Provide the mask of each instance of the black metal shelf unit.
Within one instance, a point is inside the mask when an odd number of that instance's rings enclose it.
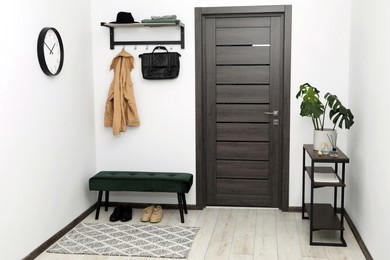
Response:
[[[120,46],[127,45],[165,45],[163,44],[172,45],[180,45],[183,50],[185,46],[184,36],[185,32],[184,28],[184,24],[180,22],[174,23],[139,23],[123,24],[109,23],[105,22],[101,22],[101,26],[108,27],[110,35],[110,49],[114,49],[114,45],[122,45]],[[167,26],[173,27],[171,26],[180,27],[180,41],[163,41],[165,40],[157,41],[115,41],[114,28],[126,28],[145,27],[152,28],[165,27],[169,27]]]
[[[303,178],[302,189],[302,219],[310,219],[310,245],[333,246],[347,246],[343,236],[344,230],[344,200],[345,178],[345,164],[349,163],[349,159],[343,152],[338,149],[337,150],[338,157],[333,157],[329,155],[320,155],[313,149],[313,145],[305,144],[303,147],[303,155],[302,174]],[[326,204],[314,203],[314,189],[315,189],[325,187],[334,187],[334,199],[333,206],[330,204]],[[313,242],[313,232],[319,230],[336,230],[340,231],[340,242],[331,243],[325,242]],[[310,203],[305,203],[305,174],[308,174],[310,181]],[[341,187],[341,195],[340,218],[337,213],[337,189]],[[314,179],[317,173],[332,177],[332,181]],[[334,168],[330,167],[316,167],[315,163],[334,163]],[[306,166],[305,154],[308,154],[311,160],[311,166]],[[338,164],[342,165],[341,177],[339,174],[338,168]]]

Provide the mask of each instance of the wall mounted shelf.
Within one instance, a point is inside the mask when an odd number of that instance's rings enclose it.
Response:
[[[141,23],[121,24],[113,23],[101,22],[101,26],[108,27],[110,30],[110,49],[114,49],[114,45],[122,45],[120,46],[127,45],[162,45],[166,44],[175,45],[180,45],[183,50],[185,45],[184,38],[184,24],[180,22],[176,23]],[[167,27],[173,27],[171,26],[180,27],[180,41],[163,41],[165,40],[159,41],[115,41],[114,32],[116,28],[133,28],[146,27],[150,28]]]

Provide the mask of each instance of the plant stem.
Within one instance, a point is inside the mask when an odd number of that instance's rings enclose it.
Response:
[[[316,130],[321,130],[320,127],[320,123],[319,125],[320,122],[318,118],[312,118],[313,123],[315,131]]]
[[[324,109],[324,114],[323,112],[322,119],[321,130],[325,129],[324,128],[324,122],[326,113],[327,105],[328,107],[328,102],[326,102]]]
[[[318,127],[317,127],[315,118],[311,118],[312,120],[313,126],[315,130],[318,130]]]

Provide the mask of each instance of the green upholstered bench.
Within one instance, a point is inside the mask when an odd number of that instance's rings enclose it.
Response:
[[[105,191],[105,211],[108,211],[109,193],[111,191],[128,191],[151,192],[164,192],[177,193],[178,202],[181,221],[184,224],[184,217],[183,210],[186,215],[187,213],[187,206],[185,197],[185,193],[188,193],[193,183],[193,175],[188,173],[172,172],[149,172],[127,171],[101,171],[89,179],[89,189],[99,191],[98,196],[98,200],[96,206],[96,214],[95,219],[99,219],[99,213],[101,205],[103,191]]]

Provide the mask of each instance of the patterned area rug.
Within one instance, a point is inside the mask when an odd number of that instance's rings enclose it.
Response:
[[[130,256],[164,258],[187,258],[189,252],[194,239],[200,227],[175,226],[149,225],[114,223],[80,223],[46,251],[50,253],[69,254],[104,255],[111,256]]]

